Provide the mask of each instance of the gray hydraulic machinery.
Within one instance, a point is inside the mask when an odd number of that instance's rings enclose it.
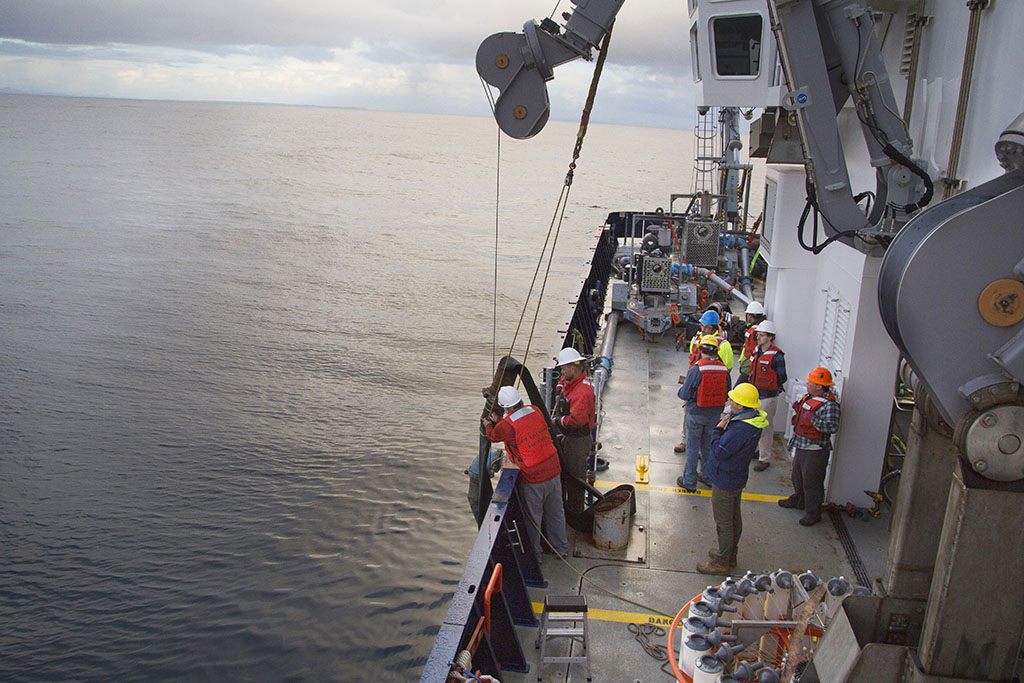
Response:
[[[513,138],[526,139],[536,135],[546,124],[551,111],[545,83],[552,80],[554,67],[579,58],[591,59],[591,49],[598,47],[611,25],[624,0],[572,0],[576,7],[563,28],[551,19],[545,19],[539,24],[532,20],[525,22],[522,33],[503,32],[491,35],[482,42],[476,56],[477,71],[486,83],[498,89],[499,94],[494,103],[494,115],[501,130]]]
[[[768,4],[788,89],[783,95],[781,106],[795,114],[808,182],[808,206],[823,217],[827,240],[809,247],[816,253],[837,240],[878,256],[912,214],[931,200],[932,182],[920,163],[911,159],[913,148],[897,105],[877,41],[871,11],[864,0],[771,0]],[[850,98],[854,103],[872,165],[876,170],[876,187],[870,213],[866,216],[852,190],[836,116]]]

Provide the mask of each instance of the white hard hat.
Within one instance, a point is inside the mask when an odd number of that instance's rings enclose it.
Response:
[[[746,308],[745,312],[746,314],[763,315],[765,314],[765,310],[762,304],[756,301],[751,301]]]
[[[522,398],[518,390],[511,386],[504,386],[499,390],[498,397],[498,403],[501,407],[508,408],[512,407],[522,402]]]
[[[761,332],[773,335],[777,335],[777,330],[775,324],[769,320],[765,320],[757,324],[757,332]]]
[[[558,354],[556,367],[557,367],[583,361],[586,359],[574,348],[568,347],[562,349]]]

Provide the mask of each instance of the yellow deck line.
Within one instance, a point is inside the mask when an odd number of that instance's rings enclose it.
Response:
[[[590,619],[601,621],[621,623],[647,623],[668,628],[671,624],[672,618],[664,616],[646,613],[629,612],[589,608],[588,615]],[[535,614],[541,614],[543,610],[543,602],[531,602]]]
[[[662,486],[647,484],[637,484],[629,483],[638,491],[647,491],[659,493],[667,493],[679,495],[698,496],[710,497],[711,493],[709,490],[698,489],[695,493],[687,493],[682,487],[668,486]],[[741,497],[745,500],[774,503],[788,496],[763,494],[743,493]],[[622,485],[627,482],[615,482],[599,480],[594,483],[595,487],[608,488],[613,488]]]

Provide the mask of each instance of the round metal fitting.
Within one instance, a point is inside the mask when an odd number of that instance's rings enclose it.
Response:
[[[509,57],[505,54],[498,54],[495,59],[495,65],[500,69],[504,69],[508,67],[509,63]]]
[[[513,108],[513,115],[516,119],[521,120],[526,117],[528,112],[525,106],[519,105]]]
[[[1006,327],[1013,325],[1024,319],[1024,283],[1017,280],[1007,278],[997,280],[989,284],[982,292],[978,300],[979,312],[985,321],[995,326]]]
[[[975,418],[966,431],[964,442],[964,453],[975,471],[989,479],[996,481],[1014,481],[1024,477],[1024,447],[1020,435],[1024,433],[1024,406],[1012,404],[1003,404],[991,408]]]

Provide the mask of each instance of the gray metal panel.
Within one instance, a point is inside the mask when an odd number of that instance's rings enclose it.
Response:
[[[962,465],[955,472],[949,498],[919,651],[922,668],[927,674],[995,681],[1009,680],[1013,676],[1024,628],[1024,486],[997,485],[988,484]],[[991,485],[994,489],[980,488],[979,485]]]
[[[685,260],[688,264],[708,268],[716,268],[718,264],[719,244],[719,237],[722,227],[722,223],[715,221],[708,221],[692,218],[687,219],[684,246]]]

